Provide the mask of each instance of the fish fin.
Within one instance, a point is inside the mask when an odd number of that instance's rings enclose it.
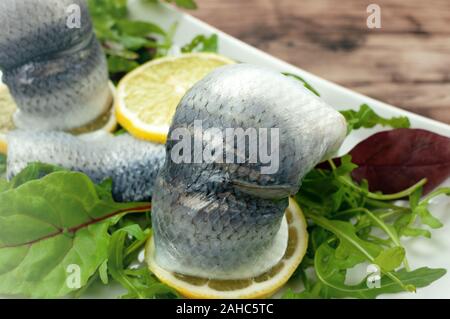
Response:
[[[286,198],[293,194],[293,187],[289,185],[269,185],[265,186],[259,185],[255,185],[255,184],[240,180],[233,180],[232,182],[235,187],[240,191],[249,195],[250,195],[265,199],[279,199]]]

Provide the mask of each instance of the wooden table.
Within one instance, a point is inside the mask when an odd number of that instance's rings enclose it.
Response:
[[[379,0],[375,1],[351,0],[197,0],[199,9],[190,13],[231,35],[310,72],[359,92],[402,108],[445,122],[450,124],[450,0]],[[368,16],[367,7],[370,3],[377,3],[381,9],[381,29],[368,29],[366,21]]]

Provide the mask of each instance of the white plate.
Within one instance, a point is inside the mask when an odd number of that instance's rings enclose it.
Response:
[[[175,45],[181,46],[190,41],[194,35],[217,33],[219,38],[220,53],[238,61],[265,66],[283,72],[290,72],[299,75],[312,84],[320,93],[322,98],[331,105],[338,109],[358,108],[362,103],[367,103],[379,114],[387,117],[404,115],[409,117],[413,127],[426,129],[450,137],[450,126],[403,110],[344,88],[307,72],[258,50],[187,14],[178,11],[167,5],[144,5],[138,0],[130,0],[130,7],[131,18],[153,21],[167,29],[174,23],[179,23],[174,38]],[[432,212],[441,219],[445,226],[432,232],[432,239],[409,239],[404,241],[412,268],[418,268],[424,266],[435,268],[444,268],[450,270],[450,199],[441,196],[432,203]],[[416,294],[406,293],[383,296],[389,298],[450,298],[450,273],[428,287],[419,289]],[[343,145],[341,152],[346,152],[358,142],[374,133],[383,130],[381,128],[354,131]],[[445,184],[450,185],[450,178]]]
[[[190,41],[194,35],[216,33],[219,37],[220,53],[238,61],[255,64],[272,68],[281,72],[289,72],[299,75],[312,84],[320,93],[322,98],[337,109],[358,108],[362,103],[367,103],[379,114],[387,117],[405,115],[409,117],[413,127],[426,129],[450,137],[450,126],[403,110],[357,93],[318,77],[269,55],[236,39],[189,15],[178,11],[167,5],[142,4],[140,0],[129,0],[131,18],[155,22],[167,29],[175,23],[179,24],[173,40],[179,47]],[[408,258],[412,268],[418,268],[424,266],[435,268],[444,268],[450,270],[450,198],[439,197],[432,203],[431,211],[444,223],[445,227],[433,231],[432,239],[428,240],[423,238],[404,241],[408,252]],[[419,289],[416,294],[405,293],[383,296],[387,298],[450,298],[450,273],[428,287]],[[101,298],[116,297],[122,293],[122,289],[116,285],[109,287],[100,285],[90,288],[85,298]],[[348,151],[358,142],[374,133],[383,130],[380,128],[354,131],[341,148],[341,153]],[[365,277],[364,268],[355,277]],[[450,179],[443,184],[450,186]]]

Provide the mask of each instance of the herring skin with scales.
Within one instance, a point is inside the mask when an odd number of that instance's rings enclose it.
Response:
[[[35,132],[18,130],[10,133],[8,139],[7,175],[10,180],[30,163],[39,162],[57,165],[70,170],[82,172],[89,176],[95,183],[99,183],[108,178],[112,179],[113,196],[116,201],[125,202],[149,200],[154,190],[154,183],[158,172],[164,162],[165,152],[164,145],[143,141],[126,134],[115,137],[105,132],[94,139],[85,139],[61,132]]]
[[[247,64],[238,64],[218,68],[196,84],[183,98],[177,108],[168,137],[165,163],[156,181],[152,205],[152,223],[154,228],[155,250],[155,259],[158,265],[167,270],[186,275],[218,279],[234,279],[251,278],[268,270],[281,260],[287,244],[287,225],[283,217],[288,204],[288,197],[298,191],[303,177],[320,161],[331,156],[341,145],[346,135],[346,122],[342,115],[294,80],[272,70]],[[279,128],[279,169],[273,174],[263,174],[261,168],[266,165],[259,160],[255,163],[221,163],[217,162],[186,163],[173,161],[171,154],[179,141],[174,133],[178,128],[187,129],[195,145],[194,121],[202,121],[202,129],[219,128],[263,129]],[[237,154],[236,144],[227,140],[223,145],[223,153]],[[195,156],[193,147],[191,157]]]
[[[0,5],[0,68],[3,73],[3,81],[8,87],[18,107],[14,119],[15,127],[26,130],[69,130],[87,125],[106,112],[111,107],[112,95],[110,91],[106,58],[94,33],[86,2],[82,0],[1,0]],[[79,16],[79,27],[71,25],[71,14]]]

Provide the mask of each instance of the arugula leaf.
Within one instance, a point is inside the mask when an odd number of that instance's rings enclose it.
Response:
[[[320,291],[321,285],[315,285],[315,287],[310,291],[305,289],[304,291],[296,293],[292,289],[288,289],[282,296],[282,299],[320,299],[321,297],[319,293]]]
[[[172,46],[172,40],[176,24],[167,31],[163,30],[159,25],[146,21],[128,20],[127,0],[88,0],[88,6],[93,21],[95,32],[107,56],[108,66],[111,78],[115,83],[128,72],[148,61],[166,55]],[[194,38],[192,42],[183,47],[183,52],[191,52],[195,51],[206,52],[217,52],[218,48],[218,39],[216,34],[209,37],[201,35]],[[166,0],[166,2],[173,3],[182,8],[189,9],[196,9],[197,6],[194,0]],[[158,3],[158,0],[146,0],[147,2]]]
[[[93,22],[95,32],[102,45],[107,57],[110,76],[114,81],[118,81],[124,74],[132,70],[141,64],[156,57],[165,55],[171,44],[171,38],[168,33],[156,24],[146,21],[137,21],[128,19],[127,0],[88,0],[88,6]],[[158,42],[162,39],[162,43]]]
[[[198,35],[193,38],[190,43],[187,44],[182,47],[181,50],[183,53],[196,52],[218,52],[218,37],[216,34],[212,34],[212,35],[208,37],[204,35]]]
[[[367,104],[361,104],[359,111],[351,110],[345,110],[340,112],[345,118],[348,124],[347,134],[349,134],[352,130],[356,129],[365,128],[371,128],[376,125],[389,126],[395,128],[410,128],[410,123],[408,117],[402,117],[384,118],[375,113]],[[290,73],[285,72],[284,75],[294,78],[303,83],[304,86],[316,95],[320,97],[320,94],[305,80],[301,77],[297,75]]]
[[[352,156],[348,154],[341,157],[339,167],[335,168],[334,173],[335,175],[340,176],[345,176],[349,174],[355,170],[359,166],[352,162]]]
[[[336,235],[340,242],[336,250],[336,254],[342,258],[342,262],[347,266],[344,268],[350,268],[366,260],[376,264],[378,260],[386,263],[384,254],[387,253],[382,251],[378,245],[361,239],[357,234],[355,227],[351,224],[352,223],[334,220],[329,220],[319,216],[308,215],[315,223],[326,229]],[[387,270],[386,275],[396,282],[405,290],[413,291],[416,287],[410,287],[405,285],[388,270]],[[398,261],[398,265],[402,263],[404,257],[403,253],[403,258]],[[319,258],[319,251],[317,251],[315,258]],[[317,262],[315,262],[316,272],[318,268]]]
[[[123,128],[119,128],[118,130],[114,132],[114,135],[117,136],[122,135],[127,133],[127,130]]]
[[[139,63],[135,61],[131,61],[128,59],[118,56],[111,56],[107,59],[109,71],[112,73],[118,73],[127,72],[139,66]]]
[[[189,9],[197,9],[197,7],[196,3],[192,0],[175,0],[176,5],[182,8]]]
[[[450,188],[446,187],[435,190],[421,200],[420,201],[420,196],[422,193],[422,188],[420,188],[410,196],[410,209],[407,213],[400,216],[395,220],[394,226],[397,232],[398,233],[404,236],[413,237],[417,237],[421,236],[427,238],[431,238],[431,234],[429,230],[413,226],[419,216],[423,224],[435,229],[443,226],[442,222],[432,215],[428,208],[429,203],[431,199],[437,196],[444,195],[450,196]]]
[[[296,273],[306,277],[302,282],[306,282],[304,291],[286,294],[285,298],[306,298],[310,297],[333,298],[347,297],[364,298],[374,298],[380,294],[404,291],[415,291],[416,287],[421,287],[429,284],[444,274],[446,270],[420,269],[410,272],[405,255],[405,249],[400,240],[402,236],[421,235],[432,236],[428,230],[419,228],[421,223],[433,227],[438,227],[442,224],[428,211],[428,205],[431,199],[437,196],[450,194],[450,188],[443,188],[435,191],[421,199],[422,190],[425,179],[400,192],[386,195],[379,192],[375,193],[369,191],[367,183],[356,184],[352,182],[351,175],[358,167],[352,163],[351,156],[347,155],[336,161],[329,161],[327,165],[320,165],[307,174],[298,193],[295,197],[309,222],[308,232],[311,234],[306,257],[315,259],[313,263],[302,263]],[[383,289],[368,292],[366,283],[362,282],[355,286],[348,286],[345,282],[348,269],[367,262],[378,265],[381,269]],[[410,207],[405,207],[391,202],[405,197],[410,199]],[[307,276],[308,268],[314,268],[316,277]],[[428,280],[420,281],[416,274],[423,274]],[[403,262],[406,270],[395,271]],[[381,230],[382,234],[373,231],[375,227]],[[318,264],[323,261],[322,267]]]
[[[367,278],[355,285],[349,285],[345,284],[345,270],[351,266],[355,265],[354,261],[346,259],[339,259],[336,255],[335,250],[325,243],[319,249],[316,254],[316,260],[315,265],[316,273],[319,279],[325,286],[321,288],[321,295],[324,297],[337,297],[342,298],[346,297],[359,298],[375,298],[382,294],[403,292],[403,288],[391,278],[385,275],[381,277],[379,288],[367,286]],[[408,286],[423,287],[428,285],[437,280],[446,274],[446,270],[442,269],[432,269],[423,267],[410,272],[404,269],[394,272],[395,277]]]
[[[405,255],[405,251],[404,247],[396,246],[383,251],[375,258],[374,263],[381,267],[384,271],[388,272],[393,271],[399,267],[402,263],[404,261]]]
[[[143,299],[163,297],[176,297],[177,295],[174,290],[159,282],[149,271],[146,267],[142,268],[132,269],[128,268],[125,262],[127,255],[131,253],[126,247],[126,240],[129,235],[135,237],[138,241],[139,245],[132,244],[127,247],[133,247],[134,251],[137,247],[141,247],[148,237],[141,238],[144,233],[133,225],[118,230],[112,234],[111,241],[108,251],[108,270],[114,280],[120,283],[129,292],[121,298],[136,298]]]
[[[106,258],[110,239],[108,230],[116,216],[131,212],[143,212],[149,209],[148,203],[115,203],[109,198],[102,198],[98,192],[99,188],[84,174],[74,172],[62,171],[57,168],[49,174],[41,178],[42,172],[36,164],[30,168],[26,169],[17,180],[11,182],[8,189],[0,194],[0,266],[0,294],[21,295],[36,297],[57,297],[66,295],[84,286]],[[51,171],[48,166],[42,165],[45,172]],[[74,278],[74,285],[67,284]]]
[[[348,124],[348,135],[353,129],[367,128],[371,128],[377,125],[388,126],[394,128],[410,128],[410,122],[408,118],[404,116],[388,118],[384,118],[375,113],[367,104],[362,104],[358,111],[353,110],[349,110],[341,111],[341,114],[345,117]]]
[[[444,227],[441,221],[432,215],[428,208],[431,199],[438,196],[443,195],[450,196],[450,187],[442,187],[432,192],[420,201],[418,205],[414,208],[414,212],[421,218],[422,223],[434,229]]]
[[[147,234],[142,230],[138,224],[130,224],[120,229],[119,231],[125,232],[130,236],[131,236],[140,241],[148,238]]]
[[[91,15],[96,16],[102,16],[112,16],[116,18],[121,18],[126,17],[128,10],[127,11],[128,0],[88,0],[88,7]]]
[[[195,1],[193,0],[163,0],[166,2],[171,3],[175,2],[176,5],[181,8],[188,9],[197,9],[197,5]],[[158,3],[158,0],[144,0],[151,3]]]
[[[357,260],[360,261],[368,260],[374,262],[376,257],[381,253],[381,249],[376,245],[370,242],[363,240],[357,236],[356,229],[351,223],[337,220],[329,220],[320,216],[308,215],[308,217],[323,228],[324,228],[336,235],[340,241],[340,245],[338,246],[338,250],[342,255],[347,257],[351,255]],[[347,260],[348,263],[350,260]]]
[[[116,25],[119,31],[130,36],[141,37],[145,37],[152,33],[162,35],[162,36],[167,35],[165,31],[157,25],[149,22],[129,20],[125,19],[116,21]]]
[[[316,90],[305,80],[301,77],[297,75],[290,73],[285,72],[283,75],[294,78],[295,79],[303,83],[304,87],[306,88],[316,95],[320,97],[320,95],[317,90]]]

